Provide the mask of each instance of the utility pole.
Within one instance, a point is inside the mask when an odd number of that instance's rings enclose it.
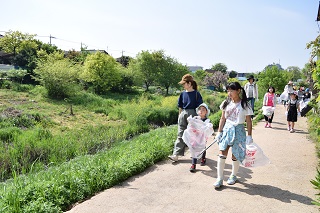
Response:
[[[51,33],[50,35],[50,46],[51,44],[51,38],[57,38],[52,36],[51,37]]]

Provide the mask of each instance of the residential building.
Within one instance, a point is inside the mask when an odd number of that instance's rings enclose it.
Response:
[[[203,70],[203,67],[199,66],[187,66],[190,72],[194,73],[195,72],[198,70]]]

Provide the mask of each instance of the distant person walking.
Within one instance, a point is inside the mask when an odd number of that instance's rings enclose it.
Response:
[[[268,88],[268,92],[264,95],[263,103],[263,106],[266,106],[271,108],[276,106],[277,98],[275,94],[275,90],[273,86],[271,86]],[[265,121],[266,122],[265,127],[268,128],[272,128],[271,124],[274,116],[274,110],[273,110],[269,112],[272,115],[264,115]]]
[[[251,75],[247,78],[248,82],[244,85],[244,88],[247,98],[251,105],[251,108],[253,112],[253,115],[251,116],[253,119],[254,113],[254,107],[255,99],[259,100],[258,99],[258,86],[255,82],[254,76],[252,75]]]
[[[282,98],[281,98],[283,102],[283,103],[285,107],[287,103],[290,99],[290,94],[294,92],[293,84],[294,83],[290,80],[284,88],[284,92],[282,94]]]
[[[232,172],[228,180],[227,179],[227,184],[232,185],[236,183],[237,179],[237,173],[239,169],[240,164],[244,161],[246,153],[246,143],[249,144],[253,142],[252,137],[252,121],[251,116],[253,113],[251,107],[248,103],[246,95],[244,90],[238,82],[231,82],[226,88],[228,93],[228,97],[220,106],[222,113],[219,124],[218,133],[216,137],[219,147],[219,154],[217,164],[217,179],[213,186],[216,188],[220,188],[223,183],[224,177],[223,173],[224,173],[225,162],[227,157],[229,148],[232,147]],[[245,121],[248,134],[246,137],[246,131],[244,125]]]
[[[176,141],[175,141],[173,153],[172,155],[168,156],[171,160],[175,162],[178,161],[178,156],[184,156],[185,149],[186,145],[183,140],[182,137],[184,132],[187,127],[188,124],[187,119],[190,115],[195,116],[197,116],[196,108],[201,104],[203,103],[203,100],[201,95],[197,89],[197,84],[196,82],[190,74],[187,74],[182,77],[182,80],[178,83],[183,86],[184,90],[180,95],[178,99],[179,114],[178,121],[178,133]]]
[[[295,131],[294,127],[295,123],[296,121],[297,123],[298,111],[300,114],[300,105],[298,100],[298,96],[295,91],[294,93],[290,93],[290,99],[287,104],[287,113],[288,131],[289,129],[290,133],[294,133]]]

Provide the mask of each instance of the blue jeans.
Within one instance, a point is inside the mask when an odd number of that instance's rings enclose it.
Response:
[[[255,98],[248,98],[248,100],[251,105],[251,107],[254,114],[254,106]],[[253,118],[253,114],[251,117]]]

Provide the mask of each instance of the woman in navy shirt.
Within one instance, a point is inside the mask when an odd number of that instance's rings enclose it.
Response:
[[[178,83],[182,85],[183,85],[184,89],[185,89],[180,95],[178,101],[179,112],[178,123],[178,134],[174,147],[173,154],[168,157],[174,162],[178,161],[178,156],[183,156],[184,154],[186,145],[183,140],[182,137],[184,131],[187,127],[187,119],[190,115],[195,116],[197,115],[196,110],[196,109],[199,105],[203,103],[203,100],[201,95],[197,90],[197,84],[196,82],[190,74],[187,74],[182,77],[182,80]]]

